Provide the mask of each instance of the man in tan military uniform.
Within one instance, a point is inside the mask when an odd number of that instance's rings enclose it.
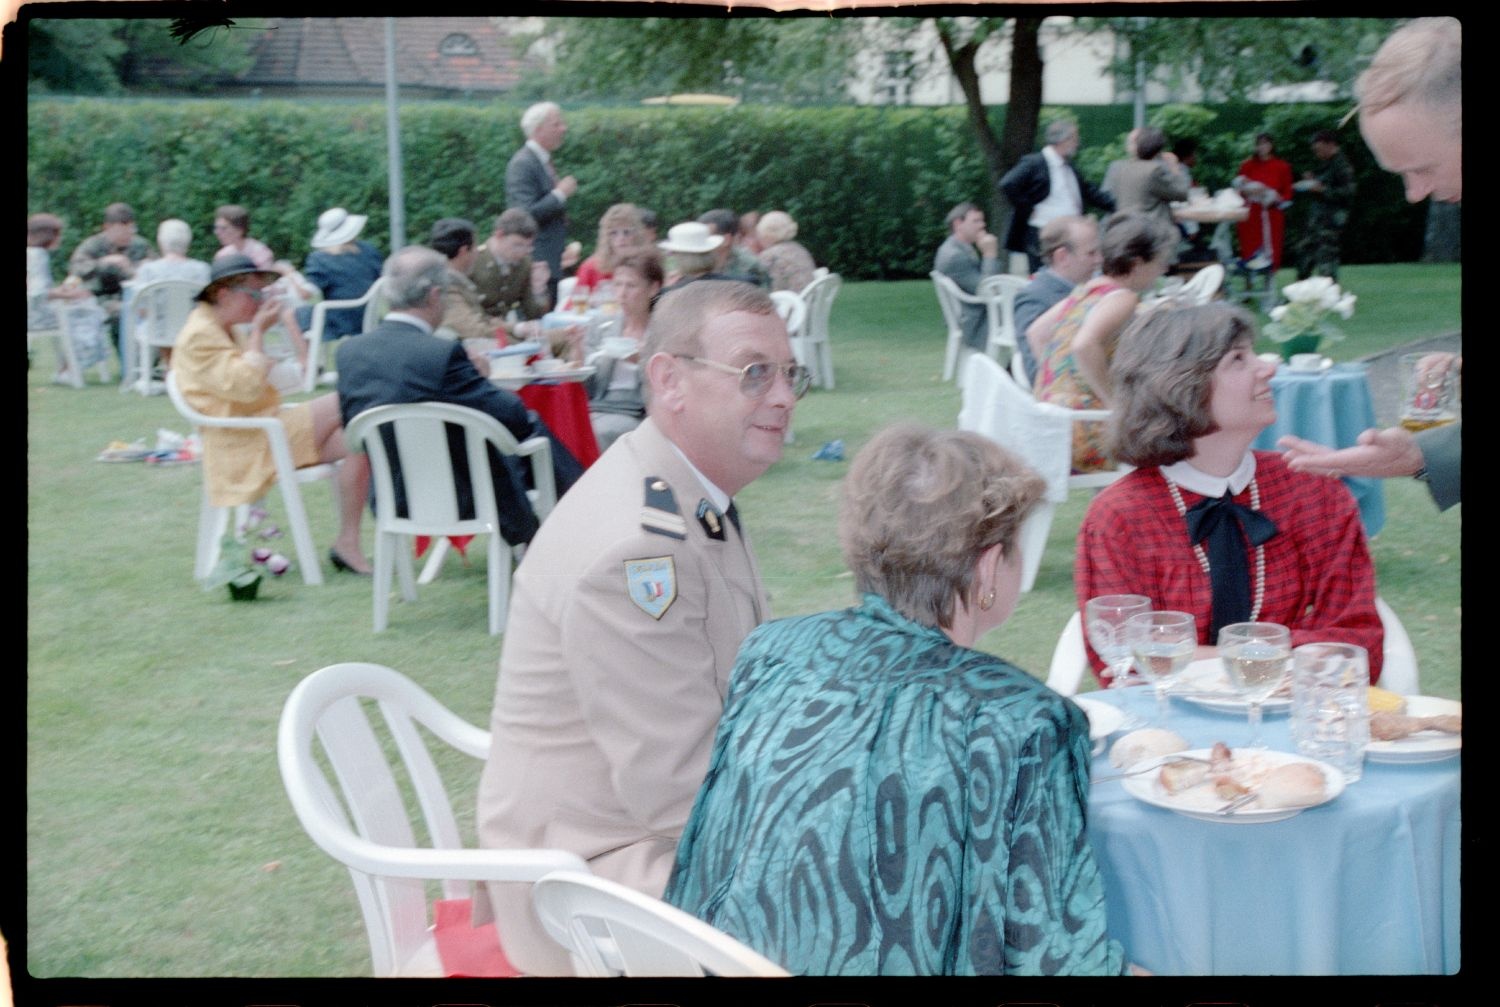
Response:
[[[578,854],[599,874],[657,897],[663,892],[680,834],[702,781],[740,642],[770,614],[753,552],[740,528],[731,497],[779,458],[796,399],[806,389],[807,373],[794,363],[786,332],[766,292],[744,283],[704,281],[667,296],[656,308],[641,355],[649,389],[647,419],[603,455],[543,523],[515,576],[491,724],[492,746],[478,794],[480,844],[493,848],[562,848]],[[513,965],[530,974],[571,974],[568,955],[545,934],[531,907],[529,885],[491,885],[500,940]]]

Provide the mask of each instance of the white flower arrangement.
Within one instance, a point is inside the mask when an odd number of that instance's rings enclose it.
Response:
[[[1352,319],[1357,298],[1354,294],[1343,291],[1332,279],[1325,277],[1312,277],[1287,285],[1281,291],[1287,302],[1271,309],[1269,313],[1271,321],[1262,329],[1265,335],[1280,344],[1299,337],[1308,336],[1335,341],[1343,339],[1345,334],[1333,323],[1331,316],[1335,315],[1344,320]]]

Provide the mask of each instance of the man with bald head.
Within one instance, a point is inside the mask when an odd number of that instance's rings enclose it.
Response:
[[[1415,19],[1388,38],[1356,85],[1361,134],[1383,169],[1402,175],[1408,202],[1416,203],[1428,197],[1455,204],[1461,202],[1462,154],[1461,24],[1455,18]],[[1362,432],[1355,446],[1337,451],[1290,435],[1280,440],[1292,469],[1331,476],[1395,477],[1411,475],[1425,482],[1441,510],[1461,501],[1461,422],[1413,435],[1400,427]]]
[[[1034,384],[1038,365],[1026,334],[1032,323],[1079,285],[1091,278],[1102,264],[1098,226],[1092,217],[1070,216],[1053,219],[1043,228],[1040,237],[1040,254],[1046,264],[1016,296],[1014,313],[1017,347],[1021,354],[1028,380]]]
[[[786,330],[767,291],[739,281],[700,280],[664,295],[652,313],[641,354],[648,417],[611,446],[544,523],[516,572],[491,722],[491,749],[479,789],[477,823],[481,845],[492,848],[550,848],[575,852],[596,873],[658,898],[664,890],[679,838],[704,775],[734,661],[743,638],[770,616],[766,594],[733,497],[780,458],[795,404],[808,386],[810,374],[794,361]],[[531,908],[529,884],[491,884],[490,892],[504,954],[524,973],[570,974],[568,956],[546,934]]]

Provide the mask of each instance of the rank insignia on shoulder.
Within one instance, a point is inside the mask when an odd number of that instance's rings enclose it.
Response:
[[[709,538],[719,541],[725,541],[724,516],[706,499],[701,499],[696,510],[696,516]]]
[[[677,598],[674,559],[669,556],[624,561],[627,590],[631,602],[654,619],[659,621]]]
[[[686,538],[686,523],[681,514],[670,486],[658,477],[650,476],[644,480],[645,489],[641,517],[642,528],[650,532],[681,540]]]

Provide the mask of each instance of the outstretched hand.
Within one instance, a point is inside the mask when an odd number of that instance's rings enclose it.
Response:
[[[1279,438],[1278,445],[1284,451],[1289,467],[1294,471],[1333,477],[1353,476],[1384,478],[1416,475],[1424,466],[1422,453],[1411,433],[1398,426],[1384,430],[1368,429],[1360,434],[1354,446],[1337,450],[1290,435]]]

